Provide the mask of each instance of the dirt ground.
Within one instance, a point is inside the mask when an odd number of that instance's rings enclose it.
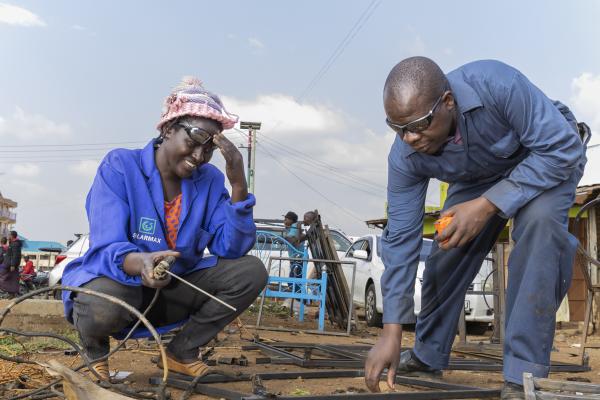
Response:
[[[297,329],[299,332],[286,332],[263,330],[257,330],[248,326],[256,324],[256,310],[249,310],[240,317],[244,325],[241,334],[237,326],[233,324],[220,333],[216,341],[209,343],[215,350],[211,358],[247,356],[249,362],[248,366],[219,365],[215,368],[230,372],[239,372],[249,374],[264,372],[301,371],[309,371],[295,365],[264,364],[256,365],[255,358],[267,356],[257,351],[241,351],[241,346],[251,344],[246,339],[251,339],[253,335],[259,335],[262,340],[278,342],[289,342],[331,344],[351,344],[370,345],[374,344],[381,330],[377,328],[368,328],[359,315],[359,325],[350,337],[312,334],[306,332],[316,329],[317,324],[315,318],[316,308],[308,308],[308,315],[304,323],[299,322],[275,304],[266,316],[263,315],[262,326],[268,327]],[[126,380],[136,387],[147,386],[150,377],[163,375],[161,371],[150,360],[159,354],[155,346],[144,341],[130,341],[125,349],[115,354],[110,361],[111,370],[132,372]],[[299,396],[365,392],[366,387],[362,378],[308,379],[299,379],[284,381],[263,381],[265,387],[272,393],[291,396]],[[577,363],[578,344],[581,332],[577,323],[573,323],[557,328],[552,360],[570,363]],[[444,371],[442,381],[484,388],[499,388],[503,381],[500,373],[492,372],[462,371]],[[600,349],[588,349],[589,363],[593,370],[582,373],[563,373],[551,374],[551,378],[563,380],[575,379],[587,382],[600,383]],[[57,359],[65,365],[72,366],[79,362],[78,357],[65,355],[63,350],[48,350],[31,356],[37,360]],[[225,384],[216,384],[217,386],[251,394],[251,385],[247,382]],[[403,338],[403,346],[410,347],[414,344],[414,331],[405,331]],[[487,331],[485,335],[468,337],[469,342],[476,343],[488,340],[493,332]],[[411,387],[396,385],[396,391],[413,391],[418,389]],[[326,322],[326,331],[342,333],[343,331],[334,328]],[[179,398],[181,391],[170,389],[173,399]],[[190,399],[208,399],[209,397],[194,394]],[[591,336],[590,341],[600,343],[600,336]],[[386,383],[380,382],[381,391],[388,391]]]

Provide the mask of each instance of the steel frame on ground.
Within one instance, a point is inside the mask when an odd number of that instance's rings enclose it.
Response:
[[[275,357],[270,361],[274,364],[291,364],[306,368],[334,367],[351,368],[363,368],[366,355],[371,346],[341,345],[320,345],[301,343],[279,343],[271,344],[255,341],[253,345],[243,346],[242,350],[259,350],[268,355]],[[452,357],[446,370],[465,370],[498,372],[502,371],[503,366],[502,359],[493,355],[465,352],[460,352],[474,358],[466,359]],[[591,371],[590,367],[577,364],[571,364],[559,362],[553,362],[550,368],[550,372],[582,372]],[[312,358],[313,352],[333,356],[329,358]],[[299,349],[304,351],[303,356],[297,355],[285,349]]]
[[[396,384],[436,390],[421,392],[366,393],[350,393],[323,395],[301,396],[280,396],[273,394],[258,395],[254,394],[246,394],[225,388],[208,385],[214,383],[221,383],[251,381],[257,376],[263,381],[272,380],[313,379],[342,378],[351,378],[364,377],[364,370],[324,370],[320,371],[302,371],[256,374],[257,375],[242,374],[236,377],[219,375],[209,375],[199,379],[194,389],[195,393],[218,398],[223,398],[229,400],[253,400],[271,398],[282,400],[329,400],[352,399],[362,400],[385,399],[412,400],[461,399],[472,399],[497,398],[501,392],[496,389],[486,389],[431,380],[400,376],[396,377]],[[187,391],[193,378],[181,375],[173,374],[167,381],[166,385]],[[162,378],[154,377],[150,379],[150,384],[161,384]]]

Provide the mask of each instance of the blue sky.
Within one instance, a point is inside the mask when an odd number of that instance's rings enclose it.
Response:
[[[93,145],[97,143],[131,142],[125,147],[139,147],[156,134],[155,127],[164,97],[183,75],[197,75],[206,87],[223,96],[230,111],[247,120],[263,120],[257,156],[257,217],[277,217],[291,209],[299,213],[318,207],[326,222],[356,236],[368,231],[361,220],[382,217],[385,198],[386,156],[394,135],[386,128],[381,100],[382,85],[391,66],[407,56],[424,55],[435,59],[446,72],[472,60],[490,58],[502,60],[520,69],[550,97],[560,99],[600,133],[600,53],[594,39],[600,37],[598,22],[600,3],[594,1],[414,2],[377,0],[373,1],[220,1],[125,2],[109,1],[29,1],[0,3],[0,193],[19,202],[17,228],[32,239],[66,241],[74,233],[88,230],[83,205],[98,161],[113,145]],[[591,163],[583,183],[600,182],[590,171],[599,169],[597,147],[590,152]],[[334,54],[338,55],[323,75],[317,75]],[[241,144],[245,138],[233,131],[228,137]],[[214,162],[222,166],[220,155]]]

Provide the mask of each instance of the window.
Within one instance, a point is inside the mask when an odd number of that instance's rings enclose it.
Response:
[[[350,241],[339,233],[335,231],[330,231],[330,235],[331,237],[334,242],[334,244],[336,251],[340,251],[344,252],[348,251],[348,250],[352,244]]]
[[[364,240],[359,240],[352,244],[351,246],[347,252],[346,256],[351,257],[353,257],[353,254],[355,250],[363,250],[363,248],[367,242]]]

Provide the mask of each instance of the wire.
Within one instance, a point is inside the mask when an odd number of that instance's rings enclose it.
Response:
[[[309,82],[298,98],[298,102],[301,102],[306,96],[318,83],[329,70],[335,62],[354,38],[357,35],[380,4],[381,0],[373,0],[367,7],[360,16],[321,68]]]
[[[374,189],[385,191],[386,187],[385,186],[373,183],[363,178],[353,174],[345,170],[340,169],[323,161],[317,160],[312,156],[308,154],[281,143],[269,137],[261,136],[261,140],[256,143],[264,146],[269,145],[295,158],[297,158],[303,161],[305,165],[316,168],[320,168],[332,173],[345,180],[350,180],[362,185],[369,186]],[[242,131],[236,128],[236,130],[242,135],[247,135]],[[274,142],[274,144],[265,142]]]
[[[337,203],[330,199],[322,193],[296,174],[267,150],[264,147],[260,150],[264,151],[272,157],[274,161],[280,165],[300,181],[306,186],[328,202],[337,207],[342,211],[359,222],[363,223],[365,221],[350,211],[346,209]]]
[[[101,146],[110,145],[134,144],[146,143],[148,141],[127,141],[125,142],[113,142],[91,143],[67,144],[43,144],[37,145],[33,144],[23,145],[0,145],[0,148],[21,148],[28,147],[26,148],[33,147],[62,147],[85,146],[96,146],[103,145]]]

